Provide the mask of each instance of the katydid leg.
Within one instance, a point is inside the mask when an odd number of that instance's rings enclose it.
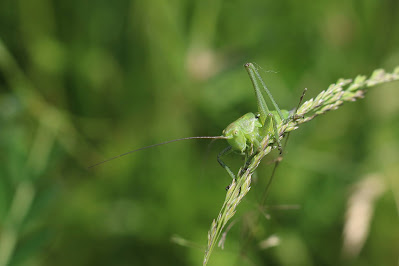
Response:
[[[267,94],[272,103],[280,117],[281,120],[284,120],[284,117],[279,107],[278,106],[269,90],[267,89],[266,85],[258,72],[255,67],[252,63],[249,63],[245,65],[245,66],[250,74],[251,80],[255,80],[254,77],[255,75],[257,78],[261,83],[264,90]],[[259,90],[259,88],[255,88],[258,90]],[[258,93],[257,96],[259,99]],[[267,113],[269,113],[268,111],[267,109]],[[255,82],[253,81],[252,81],[253,83]]]
[[[268,191],[273,180],[275,175],[275,173],[280,162],[282,161],[283,157],[283,149],[279,140],[279,136],[277,131],[277,127],[276,123],[277,123],[275,116],[272,116],[274,121],[273,124],[274,131],[279,147],[280,154],[279,157],[274,160],[275,163],[271,176],[263,194],[263,195],[260,206],[263,207],[267,197]],[[300,98],[299,102],[292,115],[287,119],[295,119],[295,117],[296,113],[300,106],[306,93],[307,89],[308,88],[305,88]],[[284,150],[286,146],[288,141],[288,139],[290,134],[288,133],[285,140],[284,145]]]
[[[296,120],[299,117],[296,114],[296,113],[298,110],[300,106],[307,91],[307,89],[306,87],[303,91],[297,106],[294,110],[295,111],[291,114],[293,115],[290,115],[288,119]]]
[[[232,179],[236,179],[235,175],[234,174],[231,170],[221,159],[221,157],[230,153],[233,151],[231,146],[229,146],[223,150],[218,154],[217,159],[219,163],[228,173],[231,177]]]
[[[263,133],[265,134],[269,134],[272,140],[273,139],[276,144],[277,142],[277,146],[280,152],[281,155],[282,153],[282,147],[281,145],[279,133],[277,127],[278,122],[274,114],[273,113],[269,113],[266,118],[265,123],[263,127]]]
[[[255,72],[256,76],[257,76],[261,83],[263,87],[263,88],[266,92],[271,101],[279,115],[281,120],[284,120],[283,114],[282,113],[269,90],[267,88],[263,80],[260,75],[256,70]]]
[[[259,87],[255,74],[255,69],[253,65],[254,64],[248,63],[244,65],[249,75],[254,88],[257,100],[258,107],[258,111],[260,115],[260,119],[262,124],[265,122],[267,114],[270,113],[264,98]]]

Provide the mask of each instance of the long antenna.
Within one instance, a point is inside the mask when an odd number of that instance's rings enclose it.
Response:
[[[105,160],[97,163],[88,167],[88,169],[95,167],[102,164],[121,157],[135,152],[150,148],[175,142],[183,140],[198,139],[228,139],[227,137],[221,136],[197,136],[195,137],[188,137],[171,140],[160,143],[154,144],[140,148],[127,152],[111,158]]]

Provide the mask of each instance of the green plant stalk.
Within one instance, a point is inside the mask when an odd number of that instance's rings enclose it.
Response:
[[[363,98],[367,88],[383,83],[399,80],[399,65],[392,73],[388,73],[381,69],[375,70],[368,80],[365,76],[357,76],[353,81],[350,79],[340,79],[335,83],[330,85],[328,89],[322,92],[317,96],[303,103],[297,110],[292,119],[286,121],[282,121],[278,126],[279,138],[282,139],[288,135],[285,134],[297,129],[299,125],[309,121],[317,116],[325,113],[331,110],[336,110],[345,102],[355,101],[360,98]],[[260,149],[247,159],[239,170],[236,179],[232,181],[227,192],[225,200],[217,218],[213,220],[208,236],[208,244],[205,253],[203,265],[207,264],[214,247],[219,239],[222,232],[227,223],[235,214],[236,208],[243,198],[250,190],[251,179],[252,175],[260,163],[264,156],[277,147],[268,135],[262,140]]]
[[[35,189],[31,181],[21,181],[18,185],[12,201],[12,202],[0,239],[0,266],[8,266],[11,259],[15,249],[18,239],[21,226],[26,216],[30,209],[35,196]]]
[[[12,198],[10,208],[4,220],[0,234],[0,266],[5,266],[9,265],[13,258],[25,222],[37,194],[35,186],[36,178],[40,177],[47,166],[55,140],[58,139],[70,151],[71,141],[76,134],[76,131],[63,112],[45,102],[38,92],[19,66],[14,58],[0,38],[0,71],[4,76],[9,86],[24,105],[28,111],[28,113],[38,121],[38,125],[37,132],[33,140],[27,161],[25,166],[30,174],[28,177],[20,177],[21,181],[16,184],[16,188]]]

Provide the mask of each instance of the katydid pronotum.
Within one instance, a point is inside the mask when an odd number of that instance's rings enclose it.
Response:
[[[292,112],[285,110],[281,110],[278,106],[254,65],[246,62],[245,67],[249,75],[252,82],[257,100],[258,109],[258,113],[247,113],[229,125],[223,132],[221,136],[202,136],[182,138],[151,145],[127,152],[100,162],[88,167],[91,168],[134,152],[178,141],[192,139],[227,139],[229,146],[219,153],[217,160],[222,167],[227,171],[231,178],[235,179],[235,175],[225,163],[221,159],[221,157],[232,152],[235,152],[248,157],[254,154],[260,147],[261,142],[268,134],[282,154],[282,148],[278,132],[277,127],[282,121],[286,121],[290,119],[294,119],[294,115],[296,111]],[[258,80],[261,84],[263,89],[266,93],[276,110],[270,111],[263,96],[261,88],[258,83]],[[302,94],[301,101],[304,96]]]

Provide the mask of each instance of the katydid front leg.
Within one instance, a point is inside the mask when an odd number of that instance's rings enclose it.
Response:
[[[266,119],[265,124],[263,128],[265,129],[265,137],[267,133],[268,133],[277,145],[278,148],[281,156],[282,153],[282,146],[280,141],[280,137],[278,132],[277,125],[278,122],[275,115],[273,113],[269,113]]]
[[[221,159],[221,157],[228,154],[232,152],[232,146],[229,146],[223,150],[218,154],[217,159],[219,163],[228,173],[231,177],[232,179],[236,179],[235,175],[234,174],[231,170]]]

